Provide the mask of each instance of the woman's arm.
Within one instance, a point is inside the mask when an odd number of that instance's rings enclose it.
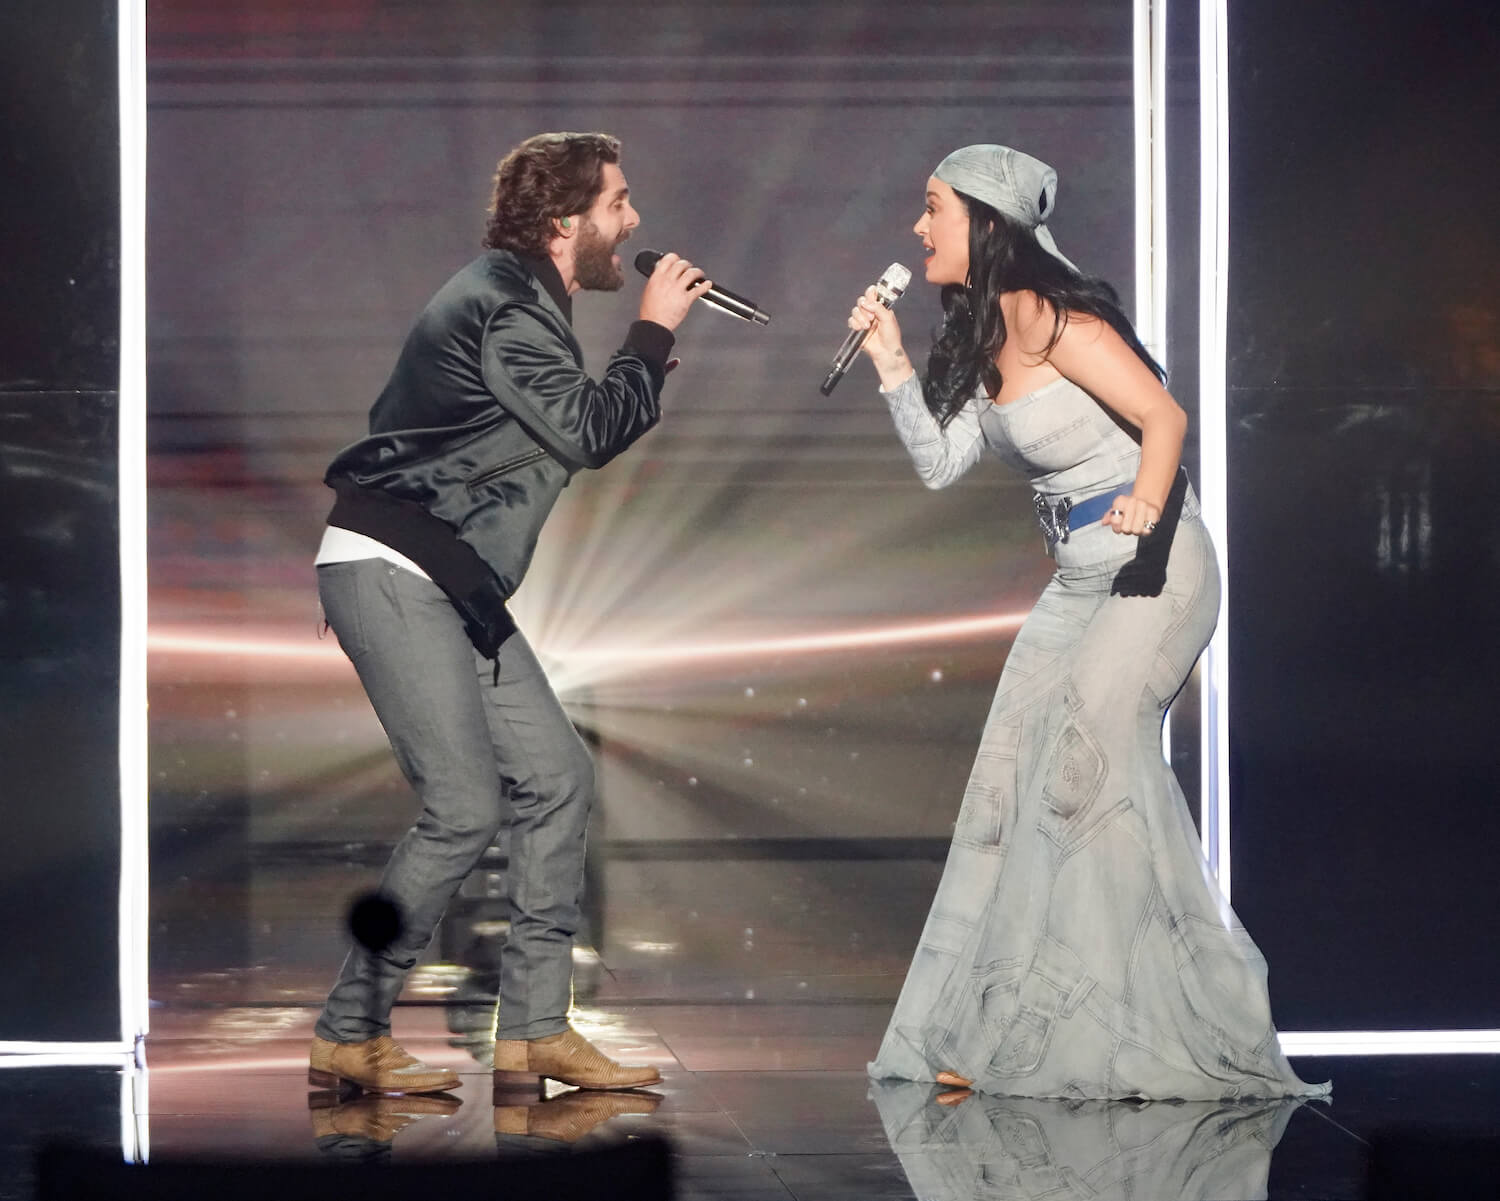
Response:
[[[894,314],[876,299],[876,289],[871,286],[859,300],[848,321],[850,328],[870,330],[863,347],[879,373],[882,394],[890,409],[897,433],[911,456],[919,478],[930,489],[942,488],[956,481],[981,457],[983,447],[978,403],[970,400],[946,426],[941,426],[926,405],[917,375],[903,348],[900,326]]]
[[[1087,315],[1069,314],[1055,346],[1044,349],[1054,327],[1051,306],[1026,304],[1024,300],[1017,305],[1017,333],[1024,351],[1040,353],[1061,373],[1141,431],[1141,461],[1131,493],[1117,497],[1113,508],[1122,512],[1123,516],[1106,515],[1101,524],[1109,524],[1120,534],[1147,534],[1146,524],[1159,521],[1179,466],[1188,417],[1156,377],[1107,322]]]
[[[916,373],[910,373],[893,389],[882,388],[881,394],[888,404],[897,433],[910,455],[919,478],[929,489],[939,489],[955,482],[980,459],[983,449],[983,437],[979,422],[980,406],[990,403],[983,397],[967,402],[945,427],[940,425],[927,407]]]

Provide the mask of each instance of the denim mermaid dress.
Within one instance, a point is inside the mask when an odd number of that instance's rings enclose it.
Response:
[[[1216,622],[1220,596],[1218,565],[1192,489],[1181,473],[1156,532],[1138,539],[1090,521],[1049,544],[1057,570],[1019,632],[1002,673],[960,809],[942,878],[871,1076],[926,1081],[945,1069],[970,1079],[982,1093],[1043,1098],[1223,1099],[1323,1095],[1329,1087],[1301,1082],[1280,1051],[1270,1013],[1265,962],[1212,879],[1182,792],[1160,749],[1163,714],[1207,643]],[[1029,477],[1039,507],[1130,491],[1139,465],[1139,446],[1089,394],[1063,377],[1002,407],[976,397],[943,430],[932,420],[914,377],[884,396],[919,474],[931,488],[952,483],[989,449]]]

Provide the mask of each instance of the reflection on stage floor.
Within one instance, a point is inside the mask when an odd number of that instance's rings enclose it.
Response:
[[[10,1167],[0,1198],[33,1198],[30,1151],[58,1138],[117,1149],[132,1137],[154,1164],[212,1160],[396,1166],[585,1151],[663,1135],[673,1147],[678,1197],[762,1201],[912,1198],[927,1200],[1061,1198],[1366,1198],[1371,1147],[1383,1132],[1428,1128],[1475,1132],[1500,1109],[1500,1076],[1491,1057],[1347,1059],[1300,1062],[1305,1077],[1336,1081],[1333,1104],[1222,1105],[1042,1102],[958,1094],[934,1085],[872,1083],[864,1072],[887,1018],[940,863],[930,847],[869,844],[838,860],[810,844],[791,857],[750,846],[717,861],[637,852],[601,861],[597,883],[609,899],[597,946],[579,950],[575,1024],[610,1055],[659,1067],[661,1086],[613,1095],[552,1088],[545,1095],[494,1094],[489,1069],[487,973],[504,924],[479,900],[462,911],[471,926],[436,939],[395,1016],[395,1035],[418,1057],[457,1070],[462,1084],[452,1094],[420,1098],[343,1097],[309,1088],[305,1055],[318,1005],[335,964],[339,930],[319,917],[368,884],[369,870],[304,862],[263,863],[256,868],[252,958],[236,964],[212,953],[212,942],[161,944],[146,1069],[125,1078],[110,1068],[41,1068],[0,1071],[0,1106]]]
[[[1382,1135],[1435,1128],[1478,1133],[1500,1108],[1500,1084],[1491,1059],[1413,1057],[1303,1062],[1338,1081],[1334,1104],[1075,1103],[954,1094],[936,1085],[869,1082],[861,1067],[890,1007],[885,1003],[622,1006],[581,1011],[578,1022],[608,1053],[658,1065],[664,1081],[650,1090],[605,1094],[553,1088],[544,1096],[493,1092],[488,1070],[472,1041],[452,1032],[441,1005],[404,1006],[396,1018],[405,1043],[417,1056],[458,1070],[462,1085],[451,1094],[413,1098],[340,1097],[308,1088],[305,1053],[314,1013],[310,1008],[207,1008],[161,1012],[146,1071],[125,1079],[111,1068],[31,1068],[0,1072],[0,1109],[7,1117],[0,1197],[34,1197],[30,1155],[38,1145],[59,1141],[118,1148],[122,1118],[133,1125],[152,1163],[257,1162],[360,1166],[492,1162],[517,1155],[573,1154],[663,1135],[674,1152],[677,1197],[766,1201],[901,1198],[942,1201],[1108,1198],[1162,1201],[1380,1197],[1367,1180],[1372,1147]]]

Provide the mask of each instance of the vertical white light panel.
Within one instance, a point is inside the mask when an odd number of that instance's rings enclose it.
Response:
[[[1224,586],[1219,623],[1201,664],[1201,828],[1205,852],[1225,898],[1231,895],[1227,705],[1229,693],[1228,643],[1232,611],[1229,577],[1227,518],[1227,377],[1228,177],[1229,134],[1226,0],[1200,0],[1200,285],[1199,308],[1200,370],[1199,393],[1201,503],[1205,522],[1217,547]]]
[[[119,911],[120,1025],[122,1041],[135,1052],[148,1028],[147,940],[148,936],[147,698],[146,665],[147,592],[145,263],[146,131],[145,0],[120,0],[118,11],[120,156],[121,284],[119,487],[121,589],[120,768],[121,860]]]
[[[1133,87],[1135,219],[1135,328],[1142,342],[1158,362],[1168,367],[1167,296],[1166,75],[1167,49],[1165,18],[1168,0],[1135,0],[1133,15]],[[1162,727],[1162,753],[1171,761],[1171,724],[1165,720]]]
[[[1136,270],[1135,325],[1142,342],[1158,361],[1167,364],[1167,317],[1166,60],[1165,19],[1167,0],[1135,0],[1134,15],[1135,259]]]

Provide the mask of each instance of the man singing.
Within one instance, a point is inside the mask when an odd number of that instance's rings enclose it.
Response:
[[[349,1083],[379,1094],[436,1092],[458,1086],[457,1074],[416,1061],[389,1036],[392,1004],[452,896],[503,826],[509,827],[511,928],[502,957],[494,1063],[498,1082],[549,1078],[592,1090],[629,1088],[658,1082],[656,1068],[616,1064],[570,1027],[572,948],[584,875],[585,829],[594,794],[594,764],[505,606],[525,575],[540,529],[563,487],[578,469],[602,467],[655,424],[674,330],[709,283],[693,265],[668,253],[645,284],[638,316],[598,382],[588,376],[571,325],[571,294],[581,289],[617,291],[625,281],[616,248],[638,224],[614,138],[600,133],[546,133],[522,142],[498,164],[485,253],[454,275],[421,313],[369,418],[369,435],[338,454],[324,477],[337,496],[317,558],[320,595],[328,621],[353,664],[421,806],[418,819],[391,855],[380,889],[401,912],[401,932],[385,950],[352,949],[316,1025],[308,1079],[323,1088]]]

